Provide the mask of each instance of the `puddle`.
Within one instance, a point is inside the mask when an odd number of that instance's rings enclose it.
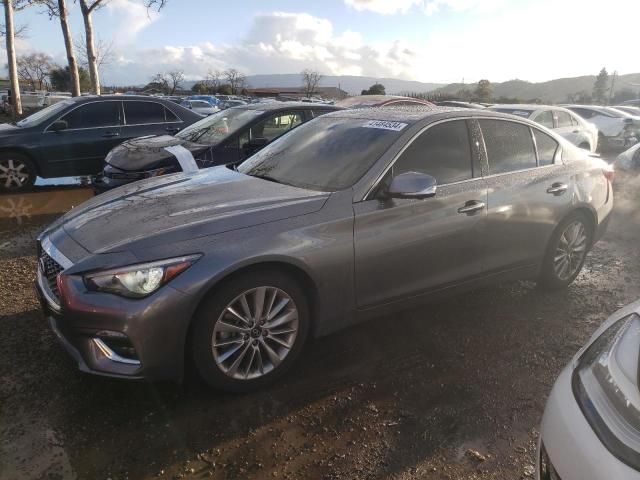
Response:
[[[30,220],[40,216],[59,214],[64,213],[94,196],[93,192],[90,187],[71,187],[42,190],[36,190],[25,193],[0,195],[0,221],[7,222],[11,225],[21,226]]]

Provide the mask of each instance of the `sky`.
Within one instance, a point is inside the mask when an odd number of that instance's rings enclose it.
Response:
[[[147,83],[155,73],[178,69],[190,80],[202,79],[208,71],[235,68],[246,74],[298,73],[307,67],[327,75],[362,75],[382,78],[389,77],[440,83],[461,82],[471,83],[486,78],[494,82],[516,79],[539,81],[597,73],[605,65],[610,72],[633,73],[640,71],[638,56],[640,0],[426,0],[239,0],[222,2],[218,0],[170,0],[161,12],[147,12],[140,0],[106,0],[106,5],[94,13],[95,34],[103,44],[112,44],[112,61],[100,71],[103,85],[135,85]],[[48,53],[60,66],[67,63],[58,19],[53,20],[33,7],[15,13],[15,24],[27,26],[26,37],[17,41],[18,56],[36,52]],[[77,3],[69,0],[70,20],[75,41],[81,40],[83,35],[82,19]],[[0,48],[0,56],[6,66],[6,51]]]

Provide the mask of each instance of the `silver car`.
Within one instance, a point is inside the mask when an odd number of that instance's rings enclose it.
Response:
[[[277,139],[235,169],[222,166],[189,174],[177,173],[130,184],[98,196],[66,214],[39,236],[38,291],[51,326],[83,371],[124,378],[181,379],[187,355],[207,382],[218,388],[239,391],[260,387],[281,376],[303,351],[304,340],[329,333],[390,310],[405,309],[432,297],[506,279],[532,278],[547,288],[564,288],[576,278],[591,247],[604,232],[614,203],[609,165],[531,121],[489,111],[406,107],[339,111],[313,119]]]

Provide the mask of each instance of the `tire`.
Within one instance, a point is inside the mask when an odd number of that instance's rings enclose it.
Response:
[[[577,146],[582,149],[584,149],[590,151],[591,148],[589,144],[590,143],[584,142]]]
[[[310,318],[307,300],[301,286],[289,276],[275,270],[259,270],[233,278],[216,289],[214,293],[203,302],[194,318],[190,341],[194,363],[202,379],[212,387],[221,390],[238,393],[251,391],[268,385],[286,373],[300,354],[309,332]],[[258,316],[255,307],[261,297],[268,312]],[[242,296],[247,302],[243,306]],[[267,320],[263,325],[259,322]]]
[[[4,153],[0,155],[0,191],[8,193],[28,191],[35,182],[37,175],[37,171],[34,164],[29,158],[22,154],[16,153]]]
[[[592,244],[593,236],[593,224],[586,214],[580,212],[576,212],[571,214],[562,221],[554,231],[549,242],[542,266],[540,275],[537,284],[544,289],[562,289],[570,285],[580,272],[584,263],[587,254]],[[578,234],[576,238],[571,238],[574,233]],[[566,270],[561,266],[566,265]]]

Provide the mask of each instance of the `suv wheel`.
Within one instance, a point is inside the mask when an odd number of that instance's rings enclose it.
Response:
[[[577,212],[566,218],[556,229],[551,237],[543,263],[540,277],[538,281],[539,285],[552,289],[566,288],[578,275],[584,263],[587,254],[592,242],[593,230],[591,223],[585,214]]]
[[[10,153],[0,156],[0,191],[9,192],[18,192],[27,190],[32,187],[36,179],[36,172],[33,162],[23,155]]]
[[[210,385],[219,389],[236,392],[250,391],[272,382],[286,372],[292,365],[301,351],[309,330],[309,316],[307,303],[300,285],[288,276],[276,271],[262,271],[235,278],[225,284],[212,296],[203,303],[196,316],[191,339],[195,364],[203,379]]]

